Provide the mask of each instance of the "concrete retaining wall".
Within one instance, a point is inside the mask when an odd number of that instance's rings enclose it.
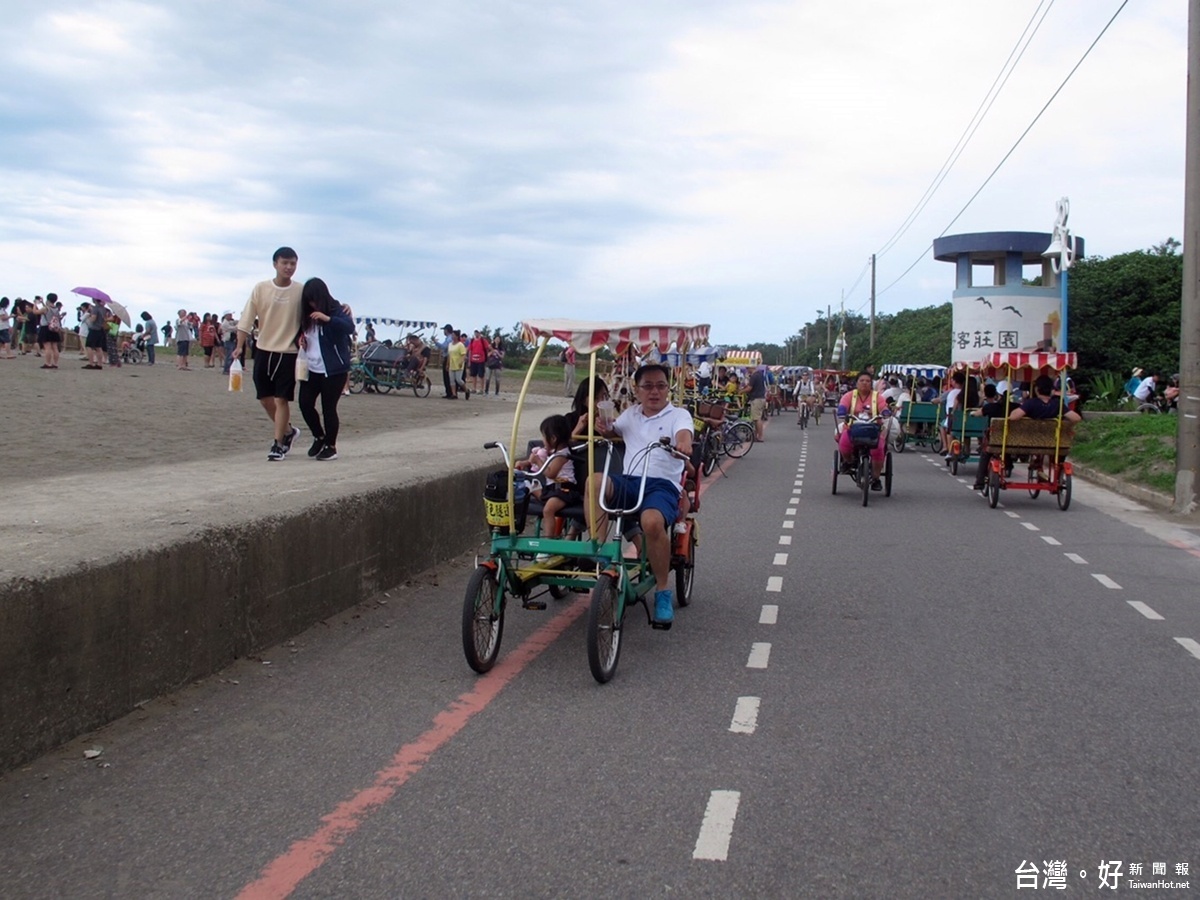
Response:
[[[424,484],[377,490],[332,501],[288,517],[268,517],[206,531],[191,540],[158,549],[133,551],[125,556],[43,580],[19,579],[0,585],[0,772],[6,771],[67,740],[128,713],[137,703],[169,692],[223,668],[237,658],[271,646],[482,541],[485,535],[481,497],[487,467],[430,480]]]

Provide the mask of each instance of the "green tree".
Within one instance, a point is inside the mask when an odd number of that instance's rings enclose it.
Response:
[[[1136,251],[1107,258],[1091,257],[1072,266],[1069,273],[1068,344],[1079,356],[1078,381],[1086,385],[1103,372],[1115,372],[1127,379],[1134,366],[1168,375],[1178,370],[1183,258],[1176,253],[1179,243],[1170,238],[1148,251]]]

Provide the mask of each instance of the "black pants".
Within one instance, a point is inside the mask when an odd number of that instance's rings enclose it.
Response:
[[[309,371],[307,380],[299,382],[298,404],[304,420],[315,439],[323,440],[327,446],[336,447],[340,423],[337,411],[337,406],[347,380],[347,373],[330,376]],[[324,423],[324,428],[316,411],[316,400],[320,396]]]
[[[452,397],[456,396],[452,383],[450,373],[448,359],[444,359],[442,365],[442,370],[445,393],[445,397]]]

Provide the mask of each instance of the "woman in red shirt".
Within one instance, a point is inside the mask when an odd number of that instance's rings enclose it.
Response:
[[[215,347],[217,343],[217,324],[214,320],[216,315],[205,313],[199,328],[199,340],[205,356],[204,368],[213,368],[215,364],[213,357]]]

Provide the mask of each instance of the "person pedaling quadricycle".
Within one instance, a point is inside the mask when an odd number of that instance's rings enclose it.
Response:
[[[836,494],[839,474],[849,474],[862,491],[863,505],[867,506],[869,491],[884,491],[888,497],[891,493],[892,471],[891,453],[886,450],[886,437],[881,425],[882,420],[891,415],[887,403],[874,388],[871,373],[863,371],[857,375],[855,387],[844,395],[838,403],[837,411],[839,424],[836,436],[838,447],[834,460],[832,493]]]
[[[569,447],[575,480],[584,486],[577,503],[557,511],[567,527],[536,517],[525,534],[532,502],[524,484],[540,470],[518,471],[506,446],[494,441],[484,446],[501,450],[507,466],[490,476],[484,504],[491,530],[490,553],[477,566],[467,587],[462,616],[463,650],[469,665],[480,674],[491,670],[498,656],[508,597],[516,595],[525,609],[545,609],[544,594],[560,600],[571,590],[591,591],[586,633],[589,668],[601,684],[613,678],[619,657],[625,613],[630,605],[643,604],[651,626],[666,630],[674,622],[674,606],[688,606],[692,593],[699,504],[699,473],[692,463],[692,418],[686,410],[672,403],[673,392],[682,392],[682,378],[666,364],[644,364],[634,373],[634,403],[612,422],[600,413],[596,395],[597,352],[606,346],[619,356],[632,349],[642,354],[676,345],[680,351],[707,343],[709,325],[586,323],[563,320],[523,321],[523,339],[537,346],[519,396],[509,446],[517,445],[521,414],[534,373],[550,339],[566,342],[590,358],[588,410],[598,410],[588,421],[586,440]],[[623,534],[637,554],[631,558],[623,551]]]
[[[994,352],[984,362],[985,373],[998,376],[1002,374],[1009,385],[1022,381],[1031,381],[1032,394],[1018,406],[1012,406],[1008,394],[994,405],[999,418],[992,417],[986,431],[986,449],[982,452],[975,487],[983,490],[991,508],[998,507],[1001,490],[1024,489],[1034,500],[1044,491],[1055,496],[1060,510],[1065,511],[1070,507],[1073,475],[1072,465],[1067,459],[1079,414],[1069,409],[1066,392],[1066,371],[1076,366],[1076,354],[1072,352],[1009,352]],[[1012,476],[1019,463],[1027,467],[1027,478],[1023,481]]]

